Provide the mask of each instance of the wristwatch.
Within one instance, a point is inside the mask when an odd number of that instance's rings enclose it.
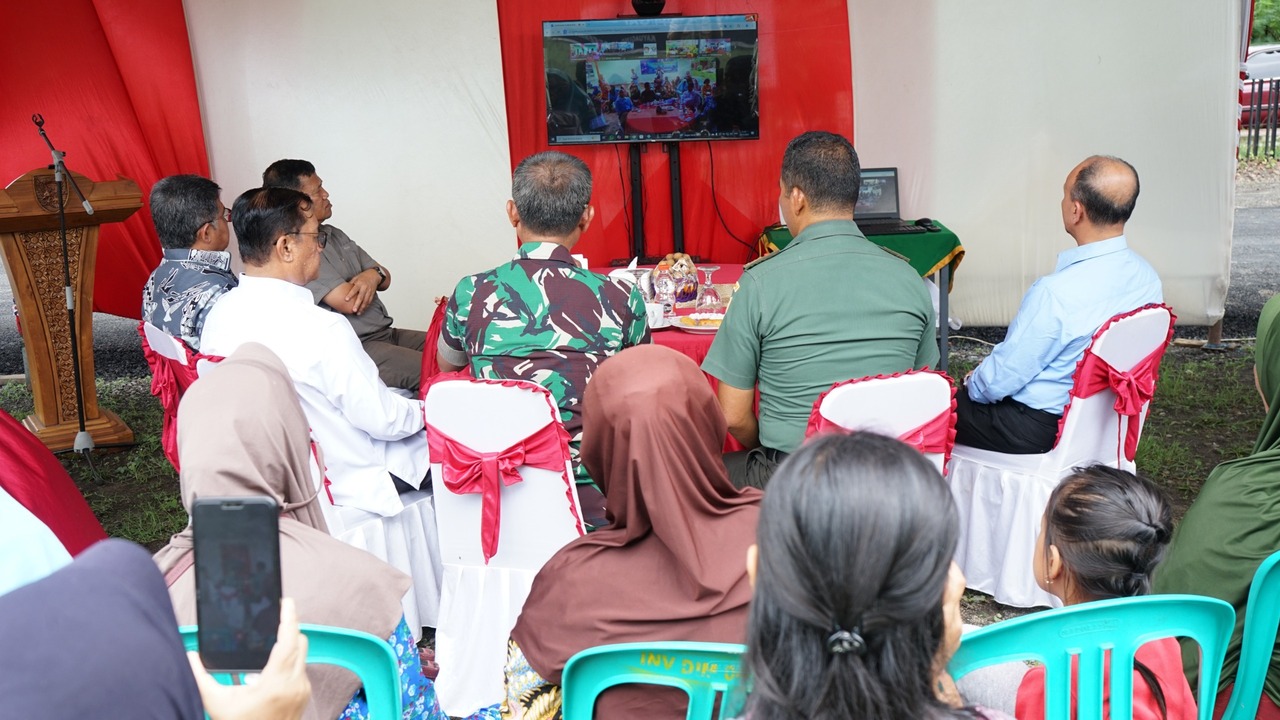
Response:
[[[373,268],[379,277],[380,278],[379,285],[387,281],[387,275],[383,268],[379,265],[375,265]]]

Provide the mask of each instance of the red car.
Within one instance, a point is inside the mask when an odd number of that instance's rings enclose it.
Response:
[[[1255,81],[1260,81],[1260,99],[1262,111],[1258,121],[1261,125],[1269,122],[1268,114],[1272,101],[1270,87],[1272,83],[1267,81],[1273,79],[1280,79],[1280,45],[1260,45],[1250,47],[1244,66],[1245,79],[1242,80],[1241,105],[1241,124],[1247,128],[1252,119],[1252,111],[1256,100],[1253,92]],[[1275,121],[1280,125],[1280,116]]]

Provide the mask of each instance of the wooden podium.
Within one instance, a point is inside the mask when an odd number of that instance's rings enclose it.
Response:
[[[18,309],[35,409],[23,422],[51,450],[71,449],[79,427],[58,215],[58,201],[53,170],[36,169],[18,178],[0,193],[0,248]],[[115,414],[99,407],[95,382],[92,304],[99,224],[125,220],[143,204],[140,188],[135,182],[120,175],[116,181],[95,183],[81,174],[71,173],[96,212],[87,215],[65,178],[62,189],[66,207],[67,244],[74,304],[86,429],[97,444],[132,444],[133,433]]]

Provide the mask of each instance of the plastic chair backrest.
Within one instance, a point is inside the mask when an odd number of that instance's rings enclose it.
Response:
[[[433,487],[442,562],[491,567],[540,568],[558,549],[581,534],[579,520],[582,516],[570,465],[560,472],[531,467],[519,468],[522,482],[501,488],[502,511],[497,554],[486,565],[479,540],[483,496],[474,493],[458,495],[448,491],[443,482],[436,482]],[[477,452],[498,452],[559,421],[558,411],[549,393],[537,384],[520,381],[490,381],[467,379],[447,379],[431,384],[423,404],[427,424]],[[431,458],[432,477],[442,478],[439,458]]]
[[[1267,558],[1256,571],[1250,589],[1243,622],[1243,642],[1232,694],[1222,720],[1242,720],[1255,718],[1258,710],[1265,679],[1271,663],[1277,640],[1277,630],[1280,624],[1280,560],[1280,551]]]
[[[1073,377],[1072,395],[1064,414],[1062,429],[1054,451],[1054,464],[1061,468],[1102,462],[1114,466],[1117,461],[1117,439],[1125,421],[1114,411],[1115,395],[1108,388],[1087,398],[1075,397],[1081,378]],[[1148,307],[1113,318],[1098,331],[1090,346],[1091,351],[1119,371],[1127,371],[1167,342],[1174,318],[1169,308],[1161,305]],[[1122,469],[1134,470],[1132,463],[1120,462]],[[1145,410],[1139,417],[1140,424],[1145,420]]]
[[[328,626],[301,624],[300,629],[308,639],[307,663],[336,665],[355,673],[363,684],[371,720],[398,720],[402,713],[399,671],[394,653],[388,643],[364,632]],[[197,625],[181,626],[179,632],[188,651],[198,650]],[[230,673],[211,673],[221,684],[231,684],[232,680]]]
[[[563,720],[592,720],[597,697],[612,686],[634,683],[659,685],[680,688],[690,697],[686,720],[712,720],[717,696],[721,699],[720,718],[734,717],[741,708],[735,707],[742,698],[737,689],[741,682],[741,658],[746,646],[736,644],[670,641],[664,642],[614,644],[585,649],[570,658],[562,674]]]
[[[1168,637],[1189,637],[1200,643],[1202,665],[1197,703],[1201,720],[1211,719],[1221,666],[1235,621],[1232,605],[1217,599],[1191,595],[1153,595],[1085,603],[1037,613],[994,624],[964,635],[959,648],[948,667],[955,679],[981,667],[1016,660],[1035,659],[1046,666],[1046,720],[1068,720],[1071,716],[1071,698],[1075,695],[1079,720],[1101,720],[1104,716],[1103,676],[1109,650],[1110,654],[1110,719],[1123,720],[1132,717],[1133,662],[1136,651],[1146,642]],[[1072,687],[1072,657],[1078,657],[1078,682]]]

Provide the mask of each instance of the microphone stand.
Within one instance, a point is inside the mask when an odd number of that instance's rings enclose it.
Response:
[[[63,178],[64,173],[79,197],[86,213],[92,215],[94,211],[91,205],[67,169],[63,159],[66,153],[56,149],[43,128],[44,120],[41,114],[33,114],[32,120],[51,153],[58,204],[59,227],[64,275],[64,285],[73,369],[78,420],[78,432],[74,440],[73,451],[87,456],[94,447],[94,440],[86,430],[86,424],[75,311],[75,301],[71,278],[67,235]]]

